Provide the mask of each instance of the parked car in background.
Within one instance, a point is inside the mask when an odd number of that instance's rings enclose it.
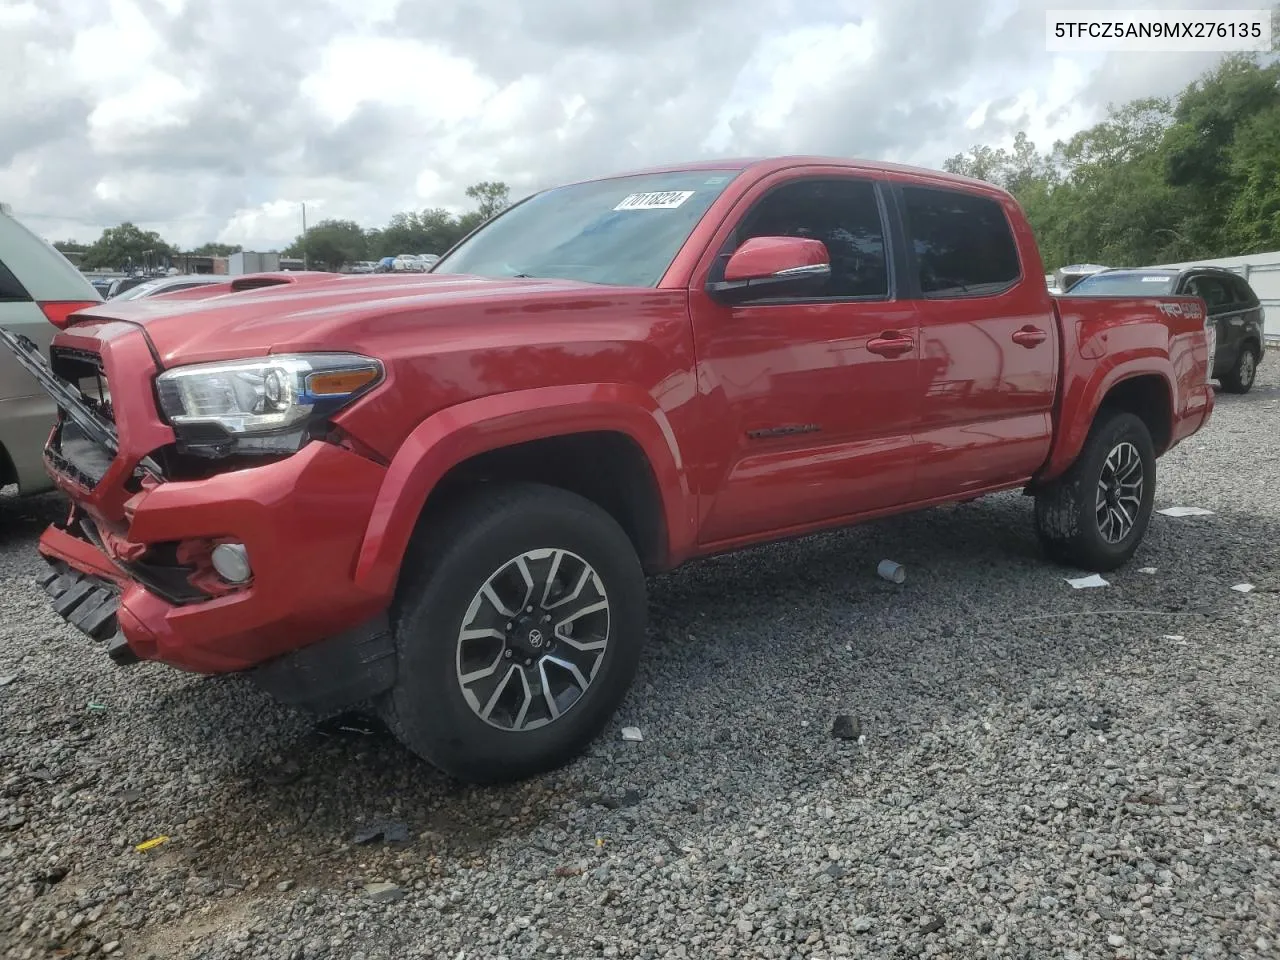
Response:
[[[397,272],[425,272],[427,268],[427,264],[417,255],[409,254],[401,254],[394,257],[393,269]]]
[[[226,281],[226,276],[207,274],[191,274],[156,278],[135,286],[111,299],[118,301],[126,301],[161,296],[179,291],[216,284]]]
[[[1052,285],[1058,293],[1064,294],[1070,292],[1083,279],[1094,274],[1109,269],[1105,266],[1096,264],[1076,264],[1058,268],[1053,274],[1054,281]]]
[[[106,299],[113,299],[130,290],[148,281],[150,277],[138,275],[115,278],[108,289]]]
[[[1071,290],[1072,296],[1145,297],[1156,295],[1184,295],[1198,297],[1204,301],[1216,334],[1216,343],[1212,376],[1229,392],[1243,394],[1249,391],[1254,383],[1258,366],[1264,357],[1264,310],[1258,297],[1246,279],[1231,271],[1218,267],[1195,266],[1179,269],[1108,269],[1080,280]]]
[[[13,217],[8,207],[0,204],[0,325],[31,340],[45,356],[51,339],[73,310],[102,302],[102,296],[75,266],[61,253]],[[43,461],[42,450],[58,415],[54,402],[8,350],[0,350],[0,487],[16,483],[20,494],[32,494],[51,489],[53,485]]]
[[[305,274],[203,300],[95,304],[55,337],[50,360],[0,329],[0,339],[57,398],[64,414],[48,445],[51,468],[74,507],[42,536],[43,584],[57,610],[123,665],[151,659],[200,673],[246,672],[282,699],[327,711],[373,701],[401,742],[458,778],[479,781],[521,779],[574,759],[611,719],[633,680],[646,638],[647,576],[730,550],[1008,490],[1034,497],[1029,517],[1049,559],[1088,571],[1114,570],[1129,561],[1143,540],[1156,497],[1156,459],[1205,426],[1215,405],[1202,301],[1164,294],[1120,301],[1048,294],[1032,229],[1012,195],[988,183],[895,165],[800,157],[753,162],[703,162],[572,184],[535,194],[489,220],[420,278]],[[70,385],[101,372],[109,386],[110,406],[80,395]]]
[[[440,260],[440,256],[433,254],[420,254],[419,257],[428,269]]]

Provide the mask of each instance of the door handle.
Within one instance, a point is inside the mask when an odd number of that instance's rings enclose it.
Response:
[[[868,351],[881,356],[892,358],[913,351],[915,344],[913,338],[901,335],[894,331],[887,331],[879,337],[871,339],[867,345]]]
[[[1047,338],[1047,334],[1043,331],[1031,325],[1027,325],[1012,334],[1012,340],[1019,345],[1028,348],[1034,347],[1044,342]]]

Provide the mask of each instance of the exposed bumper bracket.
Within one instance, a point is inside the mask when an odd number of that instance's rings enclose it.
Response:
[[[49,560],[49,570],[42,571],[38,578],[39,584],[52,599],[53,609],[67,622],[96,641],[104,641],[116,635],[119,594],[115,585],[105,579],[79,572],[61,560]]]
[[[389,621],[385,614],[355,628],[274,659],[250,671],[249,675],[259,687],[281,702],[323,714],[345,709],[373,698],[389,689],[396,679],[397,667],[396,649]]]

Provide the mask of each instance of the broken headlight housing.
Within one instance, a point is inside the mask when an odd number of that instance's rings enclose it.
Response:
[[[234,455],[278,455],[296,452],[329,417],[383,380],[383,366],[375,359],[341,352],[271,356],[251,360],[197,364],[170,369],[156,378],[156,389],[161,413],[174,430],[180,452],[213,458]]]

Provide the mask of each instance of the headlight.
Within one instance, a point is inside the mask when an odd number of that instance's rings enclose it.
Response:
[[[255,360],[191,365],[172,369],[158,376],[156,382],[160,411],[174,428],[181,448],[199,455],[216,457],[236,453],[293,453],[309,438],[309,429],[376,385],[384,375],[379,361],[354,354],[300,354],[263,357]]]

